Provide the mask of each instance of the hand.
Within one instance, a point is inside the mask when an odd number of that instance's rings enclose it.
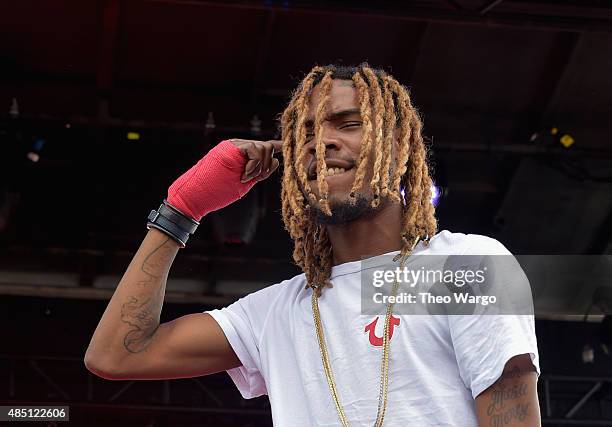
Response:
[[[279,166],[279,160],[273,157],[275,153],[282,152],[282,141],[276,140],[262,141],[238,139],[231,139],[230,142],[240,150],[247,160],[241,179],[242,184],[252,179],[263,180],[269,177]]]
[[[222,208],[234,202],[246,194],[256,183],[269,177],[279,167],[279,161],[271,156],[280,151],[282,146],[282,141],[257,141],[236,139],[223,141],[212,149],[195,165],[175,181],[169,188],[167,200],[171,205],[183,213],[198,221],[206,214]]]

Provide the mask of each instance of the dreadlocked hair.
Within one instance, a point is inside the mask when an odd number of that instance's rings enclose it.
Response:
[[[293,260],[304,271],[308,287],[319,295],[324,287],[331,287],[330,276],[333,263],[331,243],[325,226],[314,222],[309,214],[310,204],[318,203],[324,213],[331,216],[325,172],[325,147],[322,128],[333,80],[351,80],[357,92],[362,124],[361,150],[357,160],[355,178],[349,196],[352,201],[356,201],[356,193],[365,186],[364,180],[368,166],[368,159],[372,159],[372,178],[368,184],[373,193],[372,207],[378,207],[382,199],[388,198],[402,204],[403,209],[401,235],[402,245],[398,258],[409,255],[417,238],[424,238],[426,243],[435,233],[437,228],[434,209],[431,199],[431,179],[427,162],[428,152],[422,136],[422,122],[406,88],[382,70],[371,68],[367,63],[354,67],[329,65],[314,67],[303,79],[294,92],[281,117],[284,167],[281,192],[283,223],[294,242]],[[308,152],[305,148],[307,136],[306,124],[309,98],[316,85],[320,91],[320,101],[316,108],[314,122],[314,135],[316,154],[318,201],[311,188],[303,161]],[[395,154],[396,162],[392,162],[394,136],[399,143]]]

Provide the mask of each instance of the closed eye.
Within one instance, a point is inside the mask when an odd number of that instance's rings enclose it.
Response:
[[[356,122],[358,121],[354,122],[346,122],[340,125],[338,129],[343,129],[360,127],[362,124],[362,122]],[[314,138],[314,130],[311,128],[307,128],[306,139],[305,143],[306,142],[308,142]]]

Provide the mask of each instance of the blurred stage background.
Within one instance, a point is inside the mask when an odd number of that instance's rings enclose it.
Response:
[[[283,1],[113,0],[79,1],[22,0],[0,4],[0,404],[70,404],[72,426],[271,426],[267,398],[243,401],[225,373],[204,378],[168,381],[108,382],[87,373],[82,361],[86,346],[112,292],[145,234],[146,215],[160,203],[172,181],[224,137],[270,139],[277,136],[276,119],[301,76],[315,64],[367,62],[386,69],[410,88],[432,146],[436,182],[441,193],[438,209],[440,229],[495,236],[516,254],[611,254],[612,245],[612,5],[604,0],[547,0]],[[290,261],[292,245],[281,225],[278,176],[258,185],[242,202],[207,218],[173,265],[161,321],[231,303],[242,295],[299,273]],[[538,385],[544,425],[612,425],[612,367],[610,318],[594,309],[591,317],[537,316],[542,374]]]

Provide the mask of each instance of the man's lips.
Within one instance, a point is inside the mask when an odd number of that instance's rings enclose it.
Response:
[[[352,161],[348,161],[340,159],[328,159],[325,161],[327,169],[334,169],[338,168],[342,169],[346,172],[353,168],[356,163]],[[308,179],[313,180],[317,178],[317,164],[316,159],[314,159],[309,166],[308,171]],[[327,176],[333,176],[332,174]]]

